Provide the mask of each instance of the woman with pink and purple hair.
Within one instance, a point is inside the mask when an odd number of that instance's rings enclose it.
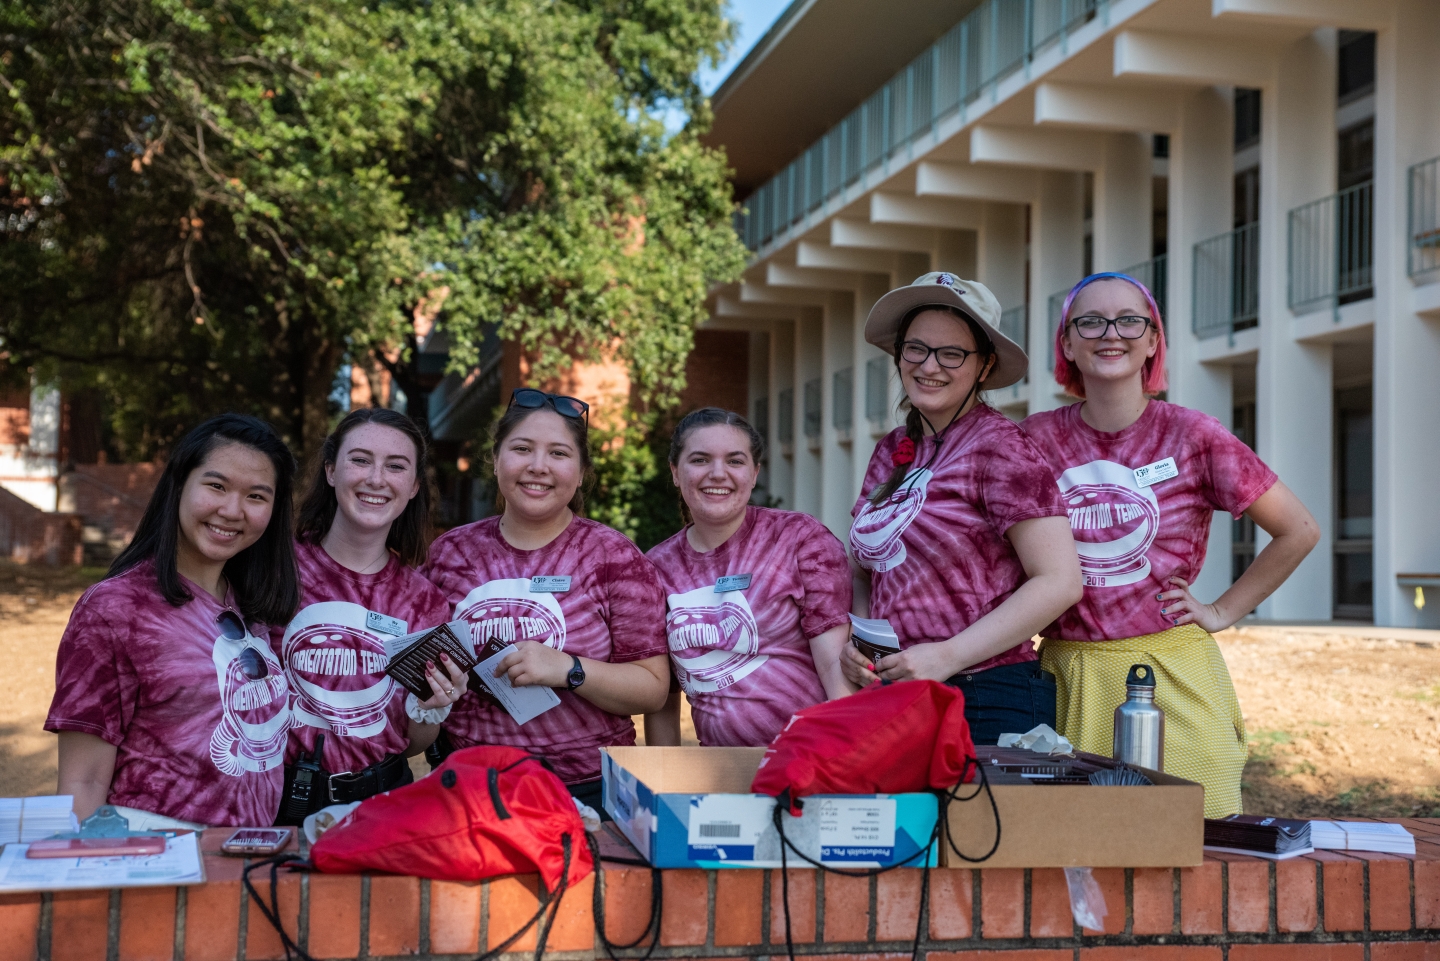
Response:
[[[1030,416],[1021,426],[1050,459],[1071,523],[1084,579],[1083,598],[1042,632],[1041,664],[1056,677],[1058,729],[1080,750],[1111,754],[1113,709],[1126,698],[1125,680],[1132,664],[1147,663],[1155,670],[1156,702],[1166,714],[1164,765],[1166,772],[1204,784],[1207,818],[1240,812],[1240,777],[1247,753],[1244,723],[1226,665],[1211,633],[1230,627],[1282,584],[1318,541],[1318,526],[1307,509],[1254,452],[1211,416],[1154,398],[1166,388],[1164,329],[1155,300],[1144,284],[1125,274],[1101,273],[1085,278],[1067,295],[1055,344],[1055,380],[1083,402]],[[1273,538],[1246,571],[1217,599],[1207,604],[1193,596],[1190,586],[1203,567],[1212,515],[1219,510],[1249,517]]]

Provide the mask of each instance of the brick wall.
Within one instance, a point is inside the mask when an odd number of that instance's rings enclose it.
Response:
[[[749,336],[747,332],[699,330],[695,332],[694,348],[686,364],[687,387],[682,394],[679,408],[682,412],[706,406],[716,406],[749,416],[748,403]]]
[[[153,463],[132,464],[78,464],[73,470],[61,475],[59,505],[61,510],[76,513],[83,519],[84,536],[91,562],[104,565],[130,542],[161,474],[164,465]]]
[[[1199,867],[1180,869],[1101,869],[1095,873],[1110,908],[1104,931],[1081,931],[1072,920],[1063,873],[1057,869],[932,869],[922,961],[1290,961],[1440,961],[1440,819],[1403,821],[1420,838],[1416,857],[1323,853],[1278,863],[1238,856],[1208,857]],[[0,960],[220,961],[284,958],[277,936],[243,896],[240,861],[215,854],[229,830],[209,830],[203,838],[208,883],[194,887],[0,896]],[[534,877],[506,878],[480,884],[434,882],[401,876],[283,875],[277,895],[287,928],[315,958],[472,957],[511,935],[537,908]],[[790,873],[792,932],[798,957],[904,961],[915,932],[921,871],[904,868],[870,880],[795,870]],[[664,908],[655,958],[783,957],[785,953],[779,871],[663,871]],[[603,884],[607,931],[612,941],[630,941],[642,934],[649,917],[651,871],[610,863]],[[565,897],[547,943],[547,955],[565,961],[605,957],[594,940],[592,876]],[[512,957],[518,961],[536,945],[533,933],[516,944]],[[619,954],[640,958],[644,949]]]
[[[20,564],[44,564],[49,566],[78,565],[82,559],[82,524],[79,516],[72,513],[57,513],[43,511],[0,486],[0,556]]]

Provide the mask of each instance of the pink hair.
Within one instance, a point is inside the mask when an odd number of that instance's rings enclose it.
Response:
[[[1165,365],[1166,353],[1166,341],[1161,314],[1153,294],[1145,284],[1130,275],[1116,272],[1094,273],[1083,279],[1070,290],[1063,303],[1061,323],[1057,326],[1054,348],[1054,380],[1074,397],[1085,398],[1083,379],[1079,371],[1064,355],[1063,341],[1069,322],[1072,305],[1080,291],[1092,283],[1103,280],[1118,280],[1127,282],[1139,290],[1147,303],[1158,339],[1156,353],[1146,361],[1142,374],[1142,389],[1146,395],[1157,395],[1168,387]]]

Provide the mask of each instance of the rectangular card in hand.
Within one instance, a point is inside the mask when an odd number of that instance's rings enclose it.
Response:
[[[432,628],[398,637],[386,637],[383,641],[389,664],[385,672],[423,701],[435,696],[425,675],[427,661],[440,665],[440,653],[444,653],[463,671],[469,671],[477,662],[468,622],[458,620]]]
[[[558,695],[551,688],[540,686],[514,687],[507,676],[495,677],[495,670],[507,654],[513,649],[512,645],[491,636],[479,653],[480,662],[472,677],[478,677],[483,689],[477,693],[484,699],[505,709],[516,723],[522,725],[537,716],[561,704]]]

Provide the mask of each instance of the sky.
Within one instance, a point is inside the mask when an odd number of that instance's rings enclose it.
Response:
[[[788,6],[790,0],[730,0],[727,4],[727,15],[738,24],[736,39],[724,62],[714,69],[701,69],[699,78],[702,90],[708,95],[713,93],[734,67],[755,44]]]

